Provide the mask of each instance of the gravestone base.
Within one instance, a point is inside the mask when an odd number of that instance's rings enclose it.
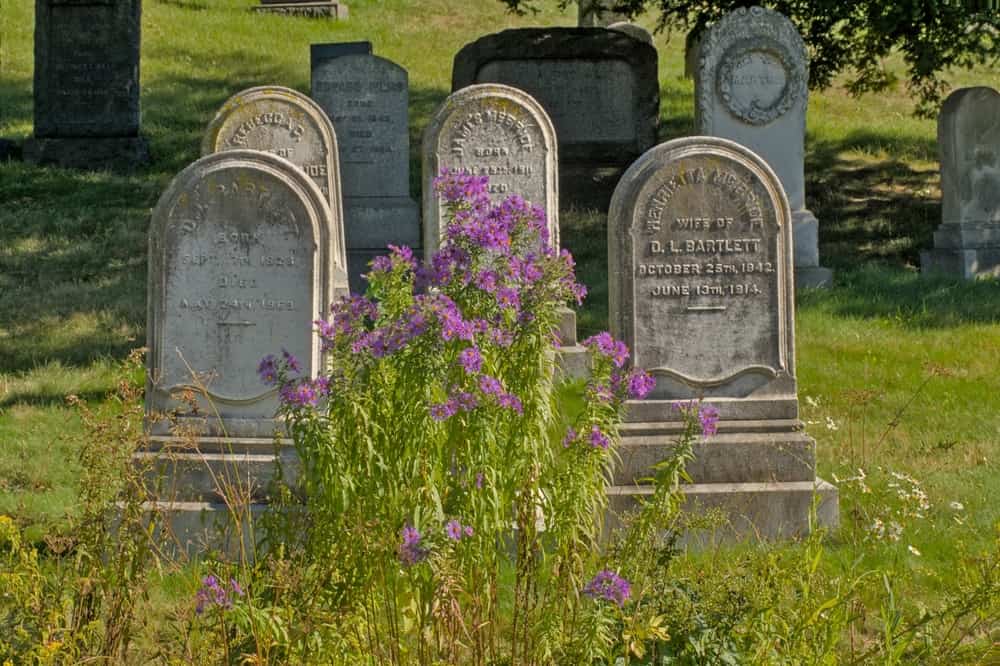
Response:
[[[348,16],[348,6],[336,0],[328,0],[316,2],[268,2],[264,0],[264,4],[253,7],[254,11],[260,13],[275,13],[294,16],[300,16],[314,18],[333,18],[337,20],[346,20]]]
[[[832,285],[833,270],[819,266],[818,237],[818,221],[810,211],[803,210],[792,213],[793,230],[792,231],[794,247],[795,284],[796,288],[824,288]]]
[[[681,539],[682,544],[696,547],[750,540],[774,541],[804,537],[817,528],[833,529],[839,525],[839,501],[837,489],[820,478],[814,481],[700,484],[683,485],[685,499],[681,509],[698,515],[719,509],[726,517],[728,523],[712,529],[697,529],[686,532]],[[608,489],[609,511],[604,533],[611,533],[622,525],[618,516],[637,507],[639,501],[652,495],[654,486],[617,486]]]
[[[368,263],[375,257],[388,254],[387,244],[410,247],[414,252],[414,256],[418,258],[422,255],[419,216],[419,209],[415,201],[408,196],[400,197],[345,197],[343,204],[346,227],[345,236],[347,245],[349,286],[352,293],[363,293],[367,284],[360,276],[369,270]]]
[[[561,159],[559,167],[559,186],[560,198],[565,202],[571,202],[572,207],[578,209],[593,209],[603,213],[607,212],[613,192],[627,167],[618,165],[569,164]]]
[[[299,470],[297,454],[286,440],[282,441],[279,451],[275,452],[275,440],[268,438],[251,438],[231,439],[219,437],[179,438],[152,435],[147,449],[133,454],[133,461],[143,471],[148,488],[155,489],[146,511],[160,510],[173,548],[189,555],[212,548],[234,556],[238,551],[240,533],[244,538],[244,545],[249,547],[253,520],[265,511],[269,500],[270,483],[275,477],[280,465],[283,479],[294,486]],[[237,516],[241,525],[237,528]]]
[[[921,275],[945,275],[967,279],[973,279],[989,277],[1000,277],[1000,246],[989,248],[961,249],[957,248],[936,248],[932,250],[921,252]]]
[[[128,171],[149,163],[150,157],[147,139],[140,137],[52,137],[32,138],[25,141],[23,157],[25,161],[33,164],[58,166],[64,168],[95,170],[113,170]]]
[[[156,521],[155,529],[152,536],[155,541],[166,544],[163,549],[165,555],[172,557],[184,556],[195,557],[202,553],[217,552],[236,561],[242,548],[252,563],[252,555],[255,551],[253,526],[268,508],[265,504],[252,503],[235,512],[225,503],[168,501],[153,501],[142,504],[148,520]],[[240,516],[239,525],[234,519],[235,513]]]
[[[557,366],[563,378],[574,379],[588,378],[590,372],[589,357],[587,349],[578,343],[577,333],[576,312],[567,307],[559,308],[560,320],[558,330],[560,345],[558,349]]]

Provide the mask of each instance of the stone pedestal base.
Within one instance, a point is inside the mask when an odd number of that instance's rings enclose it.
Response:
[[[299,471],[298,457],[287,441],[276,455],[273,439],[251,438],[235,440],[207,437],[198,440],[196,446],[169,437],[153,436],[148,450],[135,453],[133,460],[144,472],[148,487],[154,490],[154,497],[146,506],[149,513],[158,512],[166,542],[174,552],[194,555],[207,549],[214,549],[233,555],[238,553],[241,538],[245,547],[249,547],[262,536],[253,532],[254,519],[265,511],[270,497],[269,486],[277,471],[280,460],[284,480],[294,485]]]
[[[141,137],[110,137],[34,138],[27,140],[24,146],[24,160],[30,163],[78,169],[129,171],[146,164],[151,160],[146,139]]]
[[[967,279],[974,279],[984,277],[1000,277],[1000,246],[992,247],[968,249],[952,248],[937,248],[921,253],[921,274],[926,275],[945,275]]]
[[[820,526],[836,527],[839,518],[837,489],[815,476],[815,441],[800,430],[802,425],[797,419],[770,419],[755,421],[720,421],[718,435],[694,443],[694,459],[686,468],[692,482],[684,487],[685,510],[696,514],[718,509],[727,517],[727,524],[709,533],[684,534],[684,543],[693,544],[744,539],[784,539],[806,534],[816,526],[812,522],[814,495],[817,501],[816,517]],[[614,486],[609,489],[609,510],[605,530],[613,530],[621,525],[620,514],[636,507],[641,500],[653,493],[652,479],[655,465],[672,454],[681,426],[679,422],[630,422],[623,424],[619,463],[614,473]]]
[[[332,18],[345,21],[348,17],[348,6],[335,0],[330,0],[314,2],[270,2],[263,0],[263,4],[252,8],[257,12],[264,12],[315,18]]]
[[[800,210],[792,214],[792,226],[794,250],[795,288],[824,288],[832,285],[832,270],[819,266],[818,235],[818,221],[809,210]]]
[[[562,376],[566,378],[579,379],[588,377],[590,372],[589,354],[585,347],[578,344],[576,314],[573,310],[567,307],[562,307],[559,311],[560,317],[558,335],[561,343],[558,350],[557,365]]]

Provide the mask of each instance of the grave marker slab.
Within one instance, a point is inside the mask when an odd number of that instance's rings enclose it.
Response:
[[[621,31],[601,28],[529,28],[509,30],[485,36],[465,46],[455,57],[452,80],[452,91],[477,83],[498,83],[521,89],[537,100],[552,120],[559,141],[560,163],[560,188],[564,200],[581,205],[605,208],[618,177],[630,163],[655,143],[659,108],[659,95],[656,48]]]
[[[424,132],[422,149],[424,242],[425,253],[429,257],[439,246],[444,223],[444,209],[434,193],[433,182],[442,169],[453,169],[476,175],[489,175],[491,196],[499,201],[514,193],[545,208],[551,243],[559,247],[558,203],[559,199],[557,178],[558,160],[555,130],[543,107],[528,93],[505,85],[481,84],[463,88],[451,94],[433,116]]]
[[[622,457],[611,502],[621,508],[649,490],[634,485],[652,476],[651,466],[666,456],[683,424],[672,401],[703,398],[720,411],[720,435],[696,446],[696,459],[689,469],[694,483],[685,490],[689,501],[722,507],[730,513],[737,535],[794,536],[807,528],[814,489],[821,494],[820,519],[836,522],[836,489],[815,478],[814,441],[802,432],[798,414],[794,346],[794,297],[790,206],[776,174],[762,158],[737,143],[713,137],[691,137],[662,144],[650,150],[623,175],[612,200],[608,226],[610,321],[612,333],[630,345],[633,363],[648,370],[658,382],[648,400],[630,403],[628,421],[623,427]]]
[[[938,121],[938,145],[941,167],[942,223],[934,233],[934,249],[921,253],[921,272],[950,274],[967,279],[989,276],[1000,276],[1000,93],[988,87],[973,87],[956,90],[945,100]]]
[[[727,138],[748,147],[767,161],[778,175],[787,194],[792,210],[795,265],[799,286],[823,286],[829,284],[833,273],[819,265],[818,238],[818,220],[806,207],[804,180],[804,145],[806,112],[808,100],[808,56],[803,42],[794,25],[780,13],[759,7],[736,9],[708,28],[697,44],[698,56],[695,80],[696,102],[695,124],[698,134]]]
[[[129,168],[148,162],[148,144],[140,135],[139,68],[140,56],[141,0],[35,0],[34,137],[25,144],[25,159],[31,162],[75,168]]]
[[[253,8],[255,12],[275,13],[293,16],[300,16],[312,18],[332,18],[338,20],[346,20],[349,15],[348,5],[340,0],[261,0],[261,4]]]
[[[384,253],[387,244],[404,245],[419,249],[421,241],[419,211],[409,194],[410,179],[408,105],[409,95],[407,71],[394,62],[368,53],[343,53],[343,49],[334,50],[335,56],[329,57],[330,50],[316,47],[338,45],[314,45],[312,52],[312,96],[332,120],[338,134],[347,243],[352,289],[360,291],[364,288],[360,276],[364,273],[371,258]]]
[[[323,316],[332,300],[345,291],[343,246],[336,243],[340,225],[314,181],[287,160],[261,151],[235,150],[211,154],[190,165],[175,178],[154,209],[150,230],[148,312],[149,380],[147,390],[147,412],[163,413],[184,407],[176,394],[189,388],[198,395],[199,413],[188,415],[206,436],[269,437],[274,429],[273,417],[277,406],[276,392],[261,383],[255,371],[260,358],[282,346],[302,360],[304,376],[313,376],[319,368],[319,343],[311,322]],[[170,434],[154,428],[154,434]]]

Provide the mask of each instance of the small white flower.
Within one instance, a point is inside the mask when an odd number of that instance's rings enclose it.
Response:
[[[921,552],[916,548],[912,545],[908,545],[908,550],[914,555],[918,557],[922,556],[921,555]]]
[[[829,415],[826,419],[826,426],[828,430],[835,431],[839,430],[839,426]]]
[[[814,398],[811,396],[805,396],[805,400],[810,406],[814,407],[818,407],[820,403],[818,399]]]
[[[949,505],[952,510],[957,511],[963,511],[965,507],[961,502],[956,501],[952,501]]]

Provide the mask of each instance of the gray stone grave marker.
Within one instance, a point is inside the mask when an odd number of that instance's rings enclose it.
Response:
[[[944,273],[968,279],[989,276],[1000,276],[1000,93],[986,86],[957,89],[944,102],[938,121],[938,145],[941,167],[942,223],[934,233],[934,249],[921,253],[921,268],[924,273]]]
[[[349,15],[349,9],[347,4],[338,0],[261,0],[261,3],[253,8],[255,12],[274,13],[295,16],[301,16],[311,18],[332,18],[338,20],[346,20]]]
[[[408,105],[408,75],[405,69],[388,60],[368,53],[345,53],[339,48],[331,58],[329,48],[337,45],[312,45],[312,96],[331,119],[338,134],[344,211],[351,285],[353,290],[362,291],[363,285],[359,275],[364,273],[371,258],[384,253],[387,244],[402,245],[419,248],[421,241],[418,207],[409,194],[410,179]]]
[[[149,158],[147,142],[140,135],[139,67],[140,59],[141,0],[35,0],[34,137],[25,143],[24,156],[30,162],[76,168],[130,168],[147,162]]]
[[[228,150],[247,149],[265,151],[287,159],[310,177],[327,199],[334,226],[334,254],[339,256],[345,249],[338,143],[333,127],[325,113],[312,99],[292,89],[275,86],[265,86],[247,89],[234,95],[224,103],[211,122],[203,138],[202,155]]]
[[[255,149],[212,153],[189,166],[174,179],[155,207],[150,228],[147,332],[148,340],[146,409],[153,450],[137,455],[168,471],[174,494],[162,499],[184,547],[208,526],[203,519],[227,514],[215,484],[234,473],[253,482],[252,497],[260,501],[275,464],[272,435],[283,428],[274,418],[278,403],[276,389],[264,385],[256,374],[260,358],[285,348],[301,361],[303,377],[315,377],[320,368],[320,345],[312,321],[327,315],[330,302],[346,291],[344,249],[335,241],[340,226],[315,182],[287,160]],[[294,468],[294,451],[286,446],[280,455]],[[175,414],[176,428],[158,417],[167,413]],[[189,451],[191,442],[177,431],[193,436],[198,451]],[[181,398],[187,393],[195,406]]]
[[[697,44],[698,58],[695,79],[696,101],[695,125],[697,133],[730,139],[748,147],[767,161],[778,175],[787,194],[792,210],[795,266],[798,286],[822,286],[830,284],[832,273],[819,265],[818,220],[806,207],[804,179],[804,148],[806,113],[808,98],[808,58],[803,41],[792,23],[778,12],[758,7],[736,9],[708,29]]]
[[[629,404],[628,423],[623,425],[622,460],[611,491],[613,508],[622,509],[651,488],[635,484],[652,475],[651,466],[666,455],[682,425],[671,401],[703,398],[721,411],[719,435],[696,447],[696,460],[687,468],[694,483],[684,489],[689,502],[721,507],[729,513],[736,534],[786,537],[806,531],[814,491],[820,494],[819,518],[829,524],[837,521],[836,489],[815,477],[814,441],[803,433],[798,416],[794,345],[794,309],[791,212],[779,179],[763,159],[737,143],[713,137],[694,137],[662,144],[650,150],[623,175],[612,200],[608,226],[610,315],[612,333],[630,345],[633,363],[650,371],[658,382],[649,399]]]
[[[477,83],[498,83],[521,89],[538,101],[552,120],[559,142],[560,192],[564,202],[605,209],[616,182],[625,168],[656,141],[659,107],[658,65],[656,48],[621,31],[601,28],[527,28],[509,30],[485,36],[465,46],[455,57],[452,80],[452,91]]]

